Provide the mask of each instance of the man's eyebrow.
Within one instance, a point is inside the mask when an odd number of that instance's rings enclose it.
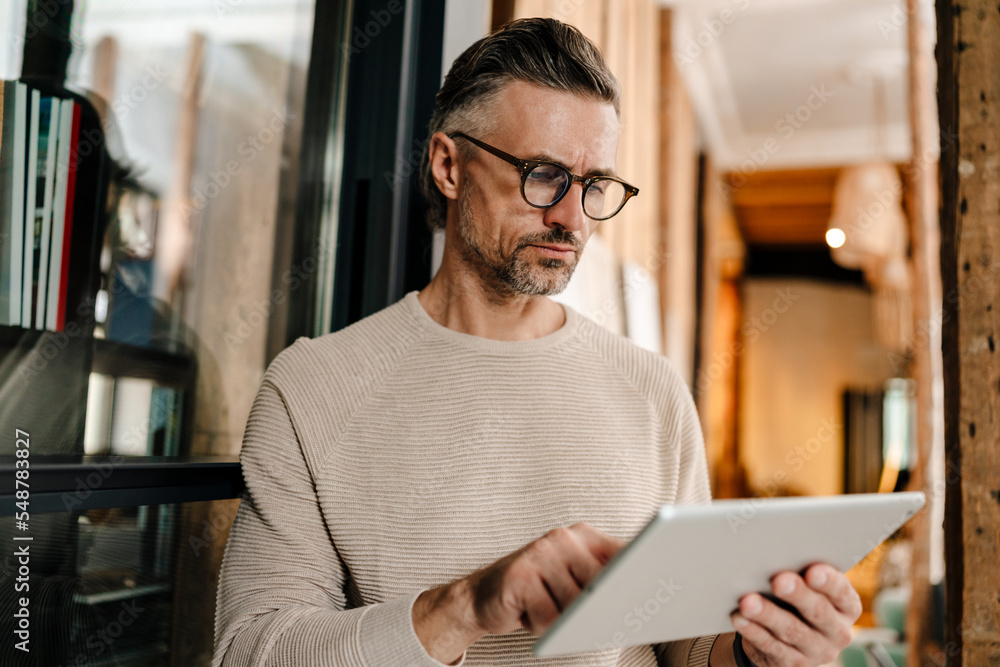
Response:
[[[566,169],[572,173],[572,169],[559,160],[545,153],[539,153],[527,159],[527,161],[550,162],[558,165]],[[618,178],[618,176],[614,169],[602,168],[598,168],[588,172],[583,176],[606,176]]]

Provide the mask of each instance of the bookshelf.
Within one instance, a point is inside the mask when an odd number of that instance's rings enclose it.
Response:
[[[4,207],[1,211],[6,242],[1,250],[6,261],[0,265],[8,297],[0,305],[0,350],[0,382],[22,387],[13,404],[0,412],[0,432],[32,428],[32,415],[45,419],[51,414],[31,386],[63,388],[62,400],[77,406],[59,432],[42,429],[51,436],[39,444],[39,453],[84,454],[89,378],[92,372],[111,378],[144,379],[179,391],[183,397],[177,407],[182,425],[174,450],[181,454],[189,441],[197,363],[191,352],[176,352],[107,339],[108,333],[121,340],[149,341],[152,310],[141,297],[131,300],[120,297],[124,290],[111,297],[111,312],[97,313],[97,304],[115,285],[117,266],[101,268],[101,255],[109,217],[108,192],[115,166],[106,148],[102,119],[88,98],[45,79],[23,79],[16,85],[5,81],[3,134],[0,138],[0,150],[13,144],[37,142],[34,152],[22,147],[21,153],[38,152],[39,114],[23,113],[11,123],[11,91],[21,89],[31,104],[51,100],[52,106],[72,107],[64,117],[75,118],[71,130],[59,133],[54,169],[48,168],[49,179],[55,176],[55,185],[46,188],[42,156],[16,176],[10,161],[13,150],[2,153],[8,161],[0,170],[0,186],[10,198],[14,184],[25,183],[22,205]],[[88,443],[87,453],[112,453],[116,443]],[[11,296],[20,291],[21,322],[9,324],[16,314]],[[34,208],[44,210],[49,219],[33,224],[28,219]],[[21,235],[13,234],[12,208],[21,212]],[[64,215],[59,216],[60,175],[65,180]],[[53,284],[60,284],[62,294],[46,303],[46,281],[50,292],[57,294]],[[29,190],[26,184],[34,173],[38,186]],[[25,250],[21,252],[9,239],[18,237]],[[27,201],[29,193],[35,195],[37,207]],[[63,255],[55,243],[63,239]],[[65,140],[70,141],[68,150],[60,150]],[[49,191],[51,199],[44,199],[41,193]],[[8,445],[5,441],[0,447],[3,454]],[[34,246],[34,258],[26,250]],[[40,269],[49,266],[48,277]]]
[[[102,118],[89,98],[44,77],[3,83],[0,182],[1,273],[0,323],[0,432],[6,436],[18,429],[31,433],[32,530],[36,537],[33,573],[59,572],[61,577],[40,576],[34,586],[59,588],[58,603],[45,610],[42,625],[47,635],[44,660],[56,665],[89,649],[85,644],[99,618],[114,618],[129,600],[152,612],[140,617],[103,656],[92,655],[88,664],[161,664],[169,654],[169,626],[156,619],[172,613],[175,590],[174,554],[181,540],[177,504],[236,495],[239,465],[230,464],[227,482],[220,482],[219,462],[194,464],[186,458],[191,440],[198,360],[183,344],[166,350],[153,329],[158,312],[145,298],[130,291],[127,271],[146,270],[141,258],[127,267],[107,259],[106,239],[116,211],[109,196],[120,174],[107,148]],[[0,437],[0,465],[5,499],[14,496],[14,438]],[[139,381],[152,386],[145,408],[121,402],[122,386]],[[54,140],[44,132],[66,119],[73,120]],[[116,426],[117,421],[131,418],[131,431]],[[97,459],[83,454],[113,455]]]

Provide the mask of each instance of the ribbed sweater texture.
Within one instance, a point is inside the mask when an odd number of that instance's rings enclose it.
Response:
[[[667,360],[607,331],[565,305],[566,324],[547,336],[527,341],[499,341],[455,332],[433,321],[412,291],[397,303],[341,331],[312,339],[301,338],[269,364],[248,420],[240,459],[247,488],[226,547],[217,599],[214,667],[255,665],[305,667],[442,667],[423,647],[412,628],[412,604],[420,592],[461,578],[556,528],[582,521],[623,539],[631,539],[662,504],[708,503],[710,496],[703,441],[690,392]],[[713,637],[544,659],[531,655],[534,637],[522,630],[504,635],[487,635],[467,650],[462,666],[654,667],[658,665],[706,666]]]

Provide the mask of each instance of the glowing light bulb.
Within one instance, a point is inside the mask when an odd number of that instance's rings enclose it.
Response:
[[[825,238],[828,245],[832,248],[839,248],[846,242],[846,234],[841,229],[835,228],[831,228],[826,233]]]

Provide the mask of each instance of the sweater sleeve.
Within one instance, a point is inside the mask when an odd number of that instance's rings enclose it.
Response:
[[[717,635],[710,635],[701,637],[677,641],[656,645],[654,649],[659,667],[708,667],[710,655]]]
[[[228,541],[221,570],[217,601],[213,667],[296,665],[302,667],[382,667],[388,664],[415,667],[442,667],[442,663],[429,656],[412,627],[412,605],[419,593],[347,610],[345,569],[321,515],[313,481],[287,408],[277,388],[266,378],[256,397],[247,424],[241,455],[246,490]]]

